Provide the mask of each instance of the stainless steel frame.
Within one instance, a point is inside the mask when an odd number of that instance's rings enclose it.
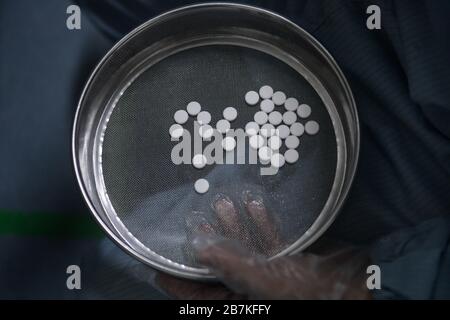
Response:
[[[346,197],[355,173],[359,154],[359,126],[355,103],[349,86],[343,74],[330,54],[308,33],[288,20],[272,12],[266,10],[244,5],[225,3],[209,3],[184,7],[161,15],[145,23],[130,33],[114,46],[95,68],[87,83],[81,96],[75,118],[72,142],[73,159],[77,178],[85,200],[97,221],[109,236],[123,249],[134,257],[151,266],[174,275],[194,279],[214,279],[207,269],[194,268],[182,265],[161,256],[147,248],[127,230],[116,214],[104,186],[101,160],[103,136],[111,113],[124,90],[144,71],[159,61],[177,52],[202,45],[223,44],[242,46],[265,52],[288,64],[307,79],[322,99],[330,115],[335,129],[338,159],[336,166],[336,175],[330,196],[317,220],[297,241],[277,256],[290,254],[303,250],[316,240],[329,226],[334,220]]]

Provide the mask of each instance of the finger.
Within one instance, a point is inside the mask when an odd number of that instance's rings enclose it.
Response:
[[[288,258],[297,266],[291,270],[295,272],[293,272],[287,276],[297,283],[314,283],[314,289],[307,292],[296,291],[297,296],[308,294],[309,297],[332,299],[365,299],[370,298],[365,282],[366,276],[365,270],[369,262],[363,252],[356,250],[350,247],[341,247],[337,251],[324,255],[320,255],[305,253]],[[274,265],[274,269],[280,270],[286,264],[282,264]],[[273,263],[278,262],[274,259]]]
[[[198,235],[199,234],[217,234],[216,230],[217,226],[214,225],[207,217],[205,213],[197,211],[195,211],[188,215],[185,219],[186,230],[188,234]]]
[[[266,260],[263,256],[253,255],[241,245],[231,241],[221,241],[216,238],[206,237],[198,237],[194,240],[192,245],[196,252],[196,257],[200,263],[211,270],[227,287],[240,294],[247,295],[252,297],[257,296],[255,292],[264,292],[263,288],[268,279],[265,268]]]
[[[341,250],[342,248],[346,248],[351,246],[351,244],[340,239],[332,238],[325,236],[323,236],[306,249],[305,251],[308,252],[318,255],[322,256],[329,255]]]
[[[247,246],[249,242],[249,234],[242,221],[239,216],[239,212],[230,198],[222,194],[218,194],[215,199],[213,203],[213,208],[217,216],[218,220],[223,232],[223,235],[229,238],[243,242]]]
[[[186,236],[186,242],[183,247],[183,251],[188,261],[189,261],[194,265],[198,263],[192,249],[190,245],[194,238],[200,235],[217,235],[216,230],[217,226],[215,226],[210,222],[205,213],[197,211],[195,211],[190,214],[186,216],[185,220]]]
[[[272,218],[270,216],[262,198],[262,197],[255,195],[250,191],[246,191],[243,195],[243,201],[250,220],[259,234],[262,241],[261,249],[263,253],[267,254],[271,254],[278,250],[281,246],[281,243],[276,225]]]
[[[221,284],[208,284],[181,279],[162,273],[157,274],[155,281],[159,288],[172,298],[181,299],[203,300],[210,299],[216,300],[217,299],[239,299],[244,297],[235,294]]]
[[[320,257],[320,261],[327,262],[321,264],[321,268],[325,270],[333,268],[329,266],[337,265],[341,265],[344,263],[351,261],[355,261],[354,265],[361,261],[365,263],[368,261],[368,257],[366,251],[359,247],[354,246],[339,240],[327,239],[325,238],[320,240],[309,248],[307,250],[308,253],[312,253],[312,256]],[[333,270],[329,270],[330,272]]]

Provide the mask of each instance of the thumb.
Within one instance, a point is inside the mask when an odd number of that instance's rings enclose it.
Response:
[[[253,254],[238,243],[233,241],[205,235],[201,235],[193,239],[192,246],[199,262],[203,265],[208,268],[228,287],[237,293],[252,296],[259,291],[262,280],[266,277],[265,270],[266,258],[262,256]]]

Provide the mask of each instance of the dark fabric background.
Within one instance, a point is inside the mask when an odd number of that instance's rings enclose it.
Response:
[[[403,297],[414,298],[450,297],[450,288],[438,284],[447,279],[450,268],[448,230],[446,222],[450,214],[450,38],[450,2],[445,0],[385,1],[278,0],[244,2],[273,10],[289,18],[315,36],[333,55],[347,77],[355,96],[361,123],[361,152],[359,168],[348,202],[326,236],[361,245],[372,245],[376,248],[374,258],[385,264],[388,252],[391,267],[387,268],[385,298]],[[185,1],[160,1],[78,0],[82,13],[82,31],[68,31],[65,26],[67,1],[7,0],[0,4],[0,209],[13,212],[9,219],[17,219],[17,212],[34,222],[39,212],[47,212],[57,217],[83,218],[90,216],[78,191],[71,166],[70,141],[71,127],[77,99],[92,67],[113,43],[139,24],[166,10],[189,3]],[[137,265],[106,239],[94,237],[49,237],[45,232],[38,235],[11,228],[0,234],[0,297],[51,297],[55,298],[116,297],[162,297],[131,271]],[[85,265],[89,289],[72,292],[65,288],[65,267],[71,263]],[[377,3],[382,9],[382,31],[369,31],[366,27],[366,7]],[[421,248],[425,243],[439,253],[433,260],[426,255],[433,251]],[[405,269],[420,262],[421,266],[403,277]],[[420,278],[412,288],[407,282],[412,278]]]

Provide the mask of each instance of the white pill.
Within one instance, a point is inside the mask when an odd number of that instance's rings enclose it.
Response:
[[[310,135],[314,135],[318,133],[319,131],[319,124],[315,121],[308,121],[305,125],[305,132]]]
[[[232,107],[226,107],[223,112],[223,116],[226,120],[230,121],[234,121],[237,117],[237,113],[238,114],[236,109]]]
[[[311,107],[308,105],[306,104],[302,104],[298,107],[297,112],[297,113],[300,118],[306,118],[310,116],[311,112]]]
[[[202,194],[206,193],[209,189],[209,182],[205,179],[199,179],[195,182],[194,187],[195,191],[200,194]]]
[[[287,125],[291,125],[296,122],[297,118],[297,115],[294,113],[296,112],[288,111],[283,114],[283,122]]]
[[[272,100],[266,99],[267,100],[263,100],[260,105],[261,110],[267,113],[269,113],[273,111],[274,109],[274,104]]]
[[[281,113],[277,111],[274,111],[270,113],[268,118],[270,123],[274,125],[279,125],[282,121],[283,117]]]
[[[273,94],[272,99],[275,105],[280,106],[284,104],[286,100],[286,96],[285,93],[281,92],[282,91],[278,91]]]
[[[204,168],[206,166],[207,162],[207,157],[202,154],[198,154],[194,156],[192,160],[192,164],[195,168],[200,169]]]
[[[196,116],[201,110],[201,106],[198,102],[194,101],[190,102],[189,102],[187,106],[187,110],[188,114],[192,116]]]
[[[200,125],[209,124],[211,120],[211,114],[209,112],[205,111],[201,111],[197,116],[197,121]]]
[[[180,138],[183,134],[184,130],[182,126],[179,124],[174,124],[169,128],[169,132],[172,138],[176,139]]]
[[[246,124],[245,129],[246,134],[250,136],[256,135],[259,131],[259,127],[258,123],[254,122],[250,122]]]
[[[282,144],[282,140],[277,136],[273,136],[269,138],[268,145],[272,150],[278,150],[280,149]]]
[[[183,124],[187,122],[189,117],[188,113],[184,110],[179,110],[175,112],[174,117],[175,122],[177,122],[179,124]]]
[[[199,127],[199,133],[202,138],[206,140],[209,140],[213,135],[214,131],[212,127],[210,125],[206,124]]]
[[[265,124],[261,127],[260,131],[260,135],[264,136],[265,137],[269,137],[275,135],[276,131],[275,132],[275,127],[271,124]]]
[[[294,149],[290,149],[285,152],[284,157],[286,162],[292,164],[298,161],[299,157],[299,156],[298,152]]]
[[[266,86],[262,86],[259,91],[259,95],[260,95],[262,99],[270,99],[272,96],[274,91],[273,90],[271,86],[265,85]]]
[[[262,125],[266,123],[268,119],[268,114],[262,111],[257,111],[254,116],[254,120],[257,124]]]
[[[276,168],[280,168],[285,164],[285,160],[284,156],[278,153],[276,153],[272,155],[271,160],[271,165]]]
[[[253,91],[248,91],[245,96],[245,100],[247,104],[253,106],[257,104],[259,100],[259,94],[257,92]]]
[[[290,126],[290,133],[295,136],[302,136],[305,130],[303,124],[296,122]]]
[[[272,149],[266,146],[264,146],[260,148],[258,152],[258,155],[261,161],[265,161],[264,162],[272,160],[271,159],[271,157],[273,153]]]
[[[290,136],[286,138],[285,143],[286,147],[289,149],[296,149],[299,145],[300,142],[298,137],[296,136]]]
[[[285,109],[288,111],[296,111],[299,105],[299,103],[297,99],[295,98],[288,98],[285,102]]]
[[[227,137],[222,140],[222,147],[227,151],[232,151],[236,146],[236,142],[234,138],[232,137]]]
[[[249,138],[249,143],[251,148],[256,149],[256,150],[260,148],[264,145],[264,141],[265,141],[263,137],[259,135],[254,135]]]
[[[227,132],[230,128],[230,122],[224,119],[220,119],[216,124],[216,128],[219,132],[223,134]]]
[[[278,136],[282,139],[286,139],[289,135],[290,134],[290,130],[289,127],[283,124],[277,127],[277,132]]]

